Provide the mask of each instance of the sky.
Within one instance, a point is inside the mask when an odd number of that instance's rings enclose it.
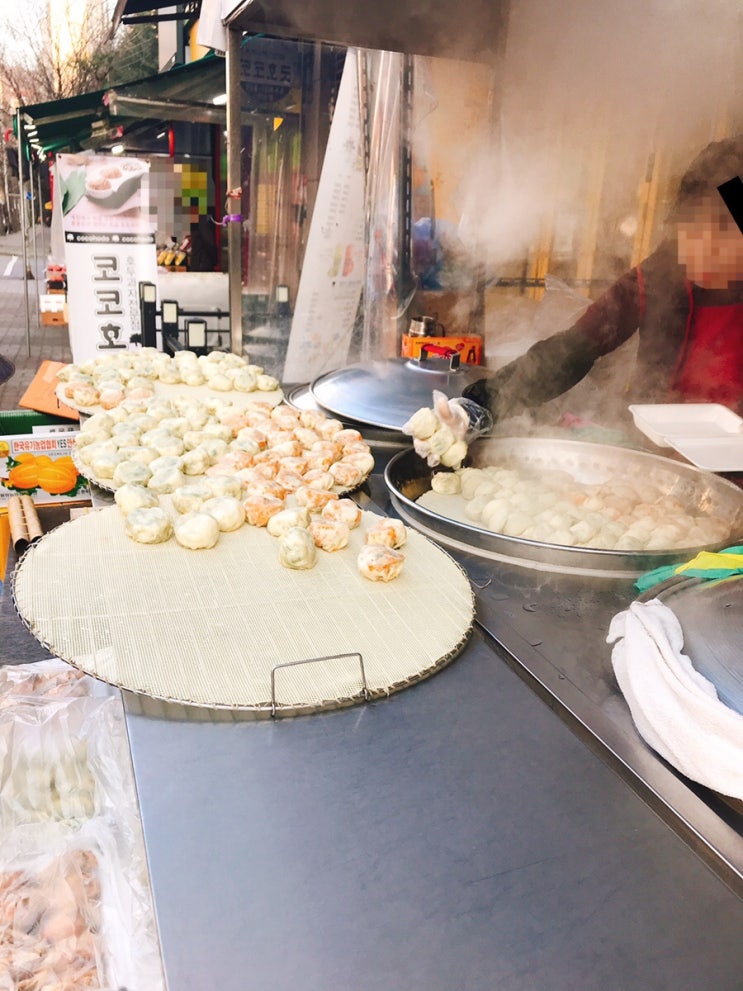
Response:
[[[90,0],[3,0],[0,4],[0,24],[8,23],[12,25],[19,25],[26,24],[31,26],[40,19],[49,4],[57,12],[57,16],[65,16],[65,11],[70,11],[73,15],[79,11],[83,11]],[[112,17],[115,0],[96,0],[108,9],[108,19]],[[12,37],[6,33],[3,39],[4,46],[12,52]]]

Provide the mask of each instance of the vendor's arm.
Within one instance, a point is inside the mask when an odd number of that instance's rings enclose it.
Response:
[[[534,345],[523,355],[502,368],[490,377],[476,381],[464,391],[464,396],[491,410],[496,420],[548,401],[564,393],[584,378],[598,358],[616,349],[637,330],[640,319],[642,300],[642,281],[637,269],[633,269],[614,284],[611,288],[592,304],[572,327]]]

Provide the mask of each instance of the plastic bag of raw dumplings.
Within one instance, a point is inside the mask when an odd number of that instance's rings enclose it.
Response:
[[[24,974],[8,988],[60,987],[114,989],[123,987],[159,990],[165,988],[120,693],[56,660],[0,668],[0,991],[6,974]]]

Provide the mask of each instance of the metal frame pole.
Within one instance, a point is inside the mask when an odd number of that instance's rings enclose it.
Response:
[[[23,134],[20,108],[17,112],[18,161],[21,223],[23,250],[25,313],[27,356],[31,357],[30,320],[28,290],[29,271],[28,265],[27,227],[26,216],[25,197],[23,173]]]

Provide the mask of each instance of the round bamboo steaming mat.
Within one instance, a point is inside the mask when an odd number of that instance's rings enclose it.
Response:
[[[263,528],[248,526],[223,534],[214,549],[190,552],[172,540],[160,545],[138,545],[125,535],[123,515],[113,507],[87,514],[47,534],[23,556],[13,576],[13,592],[17,610],[32,633],[54,653],[88,673],[121,688],[184,704],[254,710],[256,715],[285,714],[340,707],[398,691],[428,676],[454,658],[466,641],[474,619],[474,600],[467,576],[447,554],[422,535],[408,529],[403,573],[391,583],[371,582],[358,574],[356,560],[367,527],[379,518],[366,512],[348,547],[333,553],[318,551],[317,565],[309,571],[293,571],[280,566],[277,541]]]

